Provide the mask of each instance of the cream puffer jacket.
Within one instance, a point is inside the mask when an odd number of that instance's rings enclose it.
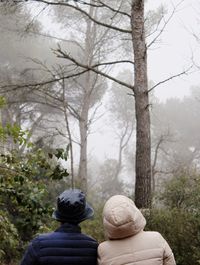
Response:
[[[108,240],[100,244],[98,248],[98,265],[172,265],[176,264],[172,251],[164,238],[157,232],[143,231],[146,224],[146,220],[140,211],[135,205],[134,202],[125,196],[119,195],[115,195],[106,202],[103,212],[103,222],[106,235],[107,233]]]

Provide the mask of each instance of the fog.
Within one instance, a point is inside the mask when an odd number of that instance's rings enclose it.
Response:
[[[57,195],[68,188],[79,188],[86,194],[87,200],[94,208],[94,219],[79,225],[83,232],[91,236],[99,242],[105,240],[102,218],[102,210],[106,200],[112,195],[121,194],[130,197],[146,218],[147,224],[144,230],[159,231],[168,242],[173,251],[177,265],[199,264],[200,258],[199,246],[200,208],[200,26],[200,0],[153,0],[135,1],[113,0],[8,0],[0,2],[0,204],[0,264],[5,265],[17,265],[31,239],[41,233],[53,231],[57,225],[52,217]]]
[[[172,12],[173,7],[179,4],[175,14],[169,22],[161,37],[160,41],[149,51],[149,78],[156,83],[166,79],[171,76],[179,73],[183,71],[193,64],[193,60],[198,65],[199,51],[199,44],[194,36],[198,36],[199,28],[198,12],[199,8],[199,1],[170,1],[166,1],[161,1],[166,6],[169,13]],[[182,98],[186,95],[190,95],[190,87],[193,86],[199,85],[200,79],[197,69],[193,68],[188,75],[185,75],[164,84],[162,86],[155,89],[155,95],[161,100],[166,100],[167,98],[174,97]],[[147,4],[150,9],[159,3],[155,1],[148,1]]]
[[[162,146],[156,161],[157,173],[156,178],[164,178],[168,175],[161,172],[169,172],[169,168],[177,171],[183,164],[189,166],[189,162],[196,167],[199,166],[197,160],[199,154],[200,142],[198,138],[199,130],[199,112],[200,108],[199,97],[200,76],[198,71],[200,49],[198,40],[199,20],[197,11],[199,7],[197,1],[186,0],[181,3],[177,1],[158,1],[164,3],[166,20],[169,18],[174,8],[178,5],[177,9],[154,44],[148,51],[148,73],[150,87],[160,83],[151,93],[152,145],[152,159],[154,159],[156,147],[160,137],[163,137]],[[79,26],[76,19],[67,12],[65,17],[62,10],[49,7],[45,8],[43,4],[36,4],[27,2],[25,8],[5,13],[1,12],[1,39],[0,43],[1,51],[1,73],[3,84],[0,93],[9,99],[13,98],[3,87],[9,84],[15,84],[21,82],[20,73],[24,78],[23,82],[42,82],[60,74],[58,70],[62,70],[62,74],[77,70],[70,66],[66,61],[57,57],[54,50],[58,45],[80,57],[80,50],[71,43],[59,40],[64,39],[70,40],[74,35],[81,39],[77,34]],[[126,180],[133,184],[134,176],[135,125],[134,114],[134,104],[125,108],[132,118],[129,122],[125,116],[121,115],[124,104],[132,97],[127,90],[120,94],[121,103],[117,101],[118,89],[112,81],[107,82],[103,79],[99,81],[103,85],[103,89],[95,95],[95,101],[89,106],[88,155],[88,175],[95,179],[94,174],[101,175],[102,167],[105,172],[110,173],[119,161],[120,146],[119,145],[123,135],[123,129],[127,125],[127,135],[132,134],[126,146],[122,151],[121,169],[118,181]],[[22,113],[21,126],[27,128],[33,126],[42,113],[41,119],[32,135],[32,140],[36,142],[42,139],[44,145],[55,147],[66,146],[69,139],[63,114],[59,109],[58,99],[61,92],[52,86],[46,90],[46,96],[42,95],[43,89],[31,91],[25,100],[34,98],[38,102],[27,105],[29,112]],[[69,113],[69,120],[74,148],[74,163],[75,171],[78,172],[79,162],[80,139],[78,123],[80,123],[75,116],[81,114],[81,104],[83,100],[83,91],[78,89],[74,92],[75,84],[67,81],[68,90],[66,96],[73,108],[74,113]],[[122,75],[124,79],[128,81],[130,68],[126,63],[123,67],[108,68],[107,71],[116,76]],[[12,110],[12,99],[9,104],[10,120],[4,116],[2,120],[17,121],[15,105]],[[146,11],[156,9],[155,1],[148,0]],[[128,46],[121,50],[122,58],[126,53],[129,58],[130,47]],[[111,59],[116,55],[112,48],[117,44],[111,42],[109,49],[112,50]],[[53,90],[55,98],[44,105],[49,99]],[[77,78],[76,84],[77,86],[86,81]],[[109,58],[104,47],[103,58]],[[74,18],[73,28],[69,26],[68,20],[73,22]],[[22,75],[28,69],[29,75]],[[110,160],[109,169],[106,160]],[[187,74],[181,74],[184,70]],[[26,29],[29,25],[31,30]]]

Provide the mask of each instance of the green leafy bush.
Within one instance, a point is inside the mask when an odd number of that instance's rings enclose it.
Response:
[[[51,154],[46,153],[41,149],[36,149],[33,144],[26,143],[26,133],[16,126],[6,126],[6,128],[0,127],[0,137],[2,141],[6,142],[8,138],[13,140],[16,144],[17,149],[7,150],[0,154],[0,206],[0,232],[2,231],[1,235],[6,236],[4,240],[0,238],[0,254],[1,264],[6,263],[10,264],[10,262],[15,260],[18,256],[19,252],[23,252],[24,248],[31,239],[39,232],[48,231],[51,224],[51,215],[53,210],[53,206],[49,197],[49,185],[57,182],[68,176],[67,170],[59,163],[59,159],[67,160],[67,150],[60,149]],[[26,144],[25,152],[21,154],[19,146]]]
[[[147,229],[158,231],[167,239],[175,255],[177,265],[196,265],[200,264],[200,176],[192,171],[192,174],[181,174],[172,178],[169,182],[165,184],[164,190],[160,196],[163,206],[158,209],[152,209],[149,215],[146,216],[147,220]]]
[[[44,223],[48,223],[47,216],[50,216],[52,211],[52,206],[47,199],[48,195],[48,183],[55,179],[62,179],[63,175],[67,175],[67,173],[63,172],[57,164],[53,169],[49,161],[45,158],[45,154],[40,150],[27,153],[24,155],[19,155],[14,151],[6,155],[1,155],[1,163],[4,167],[0,169],[0,187],[1,199],[0,197],[1,208],[8,212],[11,222],[13,222],[18,230],[21,238],[24,242],[32,238],[32,237]]]
[[[157,231],[161,233],[168,242],[174,253],[176,259],[177,265],[196,265],[200,264],[200,253],[199,249],[200,243],[200,216],[186,211],[174,208],[175,209],[162,209],[158,210],[155,209],[151,211],[150,215],[146,217],[147,219],[147,229]]]
[[[0,243],[1,241],[0,248],[0,259],[1,265],[5,260],[7,263],[13,260],[13,256],[16,257],[19,255],[18,248],[19,248],[18,233],[17,229],[16,228],[10,221],[8,217],[4,211],[0,210]]]
[[[102,212],[103,206],[101,205],[97,205],[94,207],[95,215],[94,213],[94,217],[92,220],[88,220],[82,223],[81,226],[83,232],[91,236],[96,239],[99,243],[105,240],[103,227],[102,216]]]
[[[165,206],[172,209],[173,208],[184,209],[196,212],[200,211],[200,177],[197,172],[193,172],[190,174],[183,172],[177,176],[174,176],[171,180],[165,183],[165,187],[164,190],[160,196],[160,199],[164,202]]]

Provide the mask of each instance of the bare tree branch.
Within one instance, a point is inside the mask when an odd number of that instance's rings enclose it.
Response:
[[[60,135],[64,138],[67,138],[69,141],[69,137],[67,135],[57,128],[55,128],[59,135]],[[74,140],[73,138],[72,141],[72,142],[80,146],[80,143],[79,142]]]
[[[148,48],[153,44],[156,42],[156,41],[161,35],[170,21],[174,15],[179,5],[180,6],[184,0],[182,0],[175,6],[173,6],[173,9],[170,15],[166,21],[163,16],[164,24],[163,26],[153,40],[148,44],[147,43],[147,48]],[[161,19],[158,24],[159,25],[161,21]],[[157,32],[158,28],[158,26],[156,29]],[[151,36],[153,34],[152,32]]]
[[[161,22],[163,18],[163,16],[161,17],[160,18],[158,21],[155,29],[147,35],[146,33],[145,36],[147,38],[154,34],[156,32],[157,32],[158,29]]]
[[[92,114],[92,115],[89,120],[88,123],[88,129],[92,123],[93,125],[94,123],[95,122],[100,119],[100,118],[104,116],[104,114],[99,115],[101,116],[96,117],[96,114],[98,110],[102,105],[102,103],[99,103],[95,108],[95,109]]]
[[[36,14],[26,26],[25,31],[26,32],[28,32],[31,27],[33,26],[34,22],[43,12],[44,11],[49,7],[47,6],[43,7],[38,13],[39,14]]]
[[[126,83],[111,76],[101,71],[94,68],[96,66],[90,66],[83,64],[82,63],[77,61],[76,59],[72,57],[68,54],[64,52],[59,48],[59,49],[54,50],[55,54],[60,58],[65,58],[71,61],[76,64],[76,65],[85,69],[88,71],[90,71],[95,72],[95,73],[105,77],[121,85],[131,89],[132,90],[134,90],[134,86],[131,85]]]
[[[163,26],[158,33],[154,38],[148,45],[147,43],[147,48],[150,48],[162,34],[164,31],[166,27],[172,18],[175,12],[175,10],[173,10],[173,11],[169,17],[166,21],[164,21],[164,25]],[[158,26],[155,30],[155,33],[158,29]],[[159,25],[162,20],[161,19],[158,25],[159,27]],[[153,34],[152,32],[151,36]],[[162,19],[164,20],[164,18]]]
[[[94,2],[100,3],[99,5],[97,4],[88,3],[84,1],[78,0],[76,2],[86,5],[92,6],[95,7],[99,7],[97,8],[102,7],[104,7],[112,11],[112,12],[120,14],[128,17],[129,19],[130,17],[130,15],[125,12],[121,11],[120,10],[120,5],[118,9],[115,9],[101,1],[100,0],[96,1],[94,0]]]
[[[129,60],[122,60],[118,61],[115,61],[100,63],[92,65],[92,67],[96,67],[101,66],[110,65],[124,63],[129,63],[133,65],[134,65],[134,62]]]
[[[120,5],[118,9],[115,9],[108,5],[99,0],[99,1],[102,5],[110,10],[115,13],[116,13],[129,17],[127,18],[131,18],[130,14],[127,13],[119,10],[120,9]]]
[[[3,89],[12,88],[9,90],[2,91],[0,90],[0,94],[11,91],[21,88],[34,88],[38,89],[36,88],[49,84],[57,82],[63,79],[67,79],[81,75],[85,73],[91,69],[86,69],[77,73],[66,76],[53,79],[48,80],[43,82],[34,83],[24,84],[10,85],[6,85],[0,86],[0,89]]]
[[[107,24],[99,21],[95,19],[89,14],[85,11],[79,7],[72,5],[67,2],[68,3],[60,2],[52,2],[44,0],[33,0],[35,1],[43,3],[48,5],[52,5],[56,6],[57,5],[62,6],[66,6],[76,10],[77,11],[81,13],[87,17],[92,21],[101,26],[106,27],[119,32],[131,34],[133,32],[130,30],[124,29],[117,27],[110,25],[112,24]]]
[[[56,76],[60,76],[61,80],[57,81],[59,82],[61,87],[63,86],[63,79],[65,79],[64,74],[65,73],[59,74],[62,72],[62,68],[60,65],[60,73],[56,68],[55,71],[57,73],[55,73],[41,61],[40,60],[36,60],[32,59],[35,63],[40,65],[54,78],[56,78]],[[80,119],[80,115],[79,114],[71,105],[67,103],[67,108],[72,116],[79,120]],[[56,95],[52,95],[52,93],[48,93],[48,92],[41,91],[41,93],[44,93],[49,97],[54,100],[56,100],[60,102],[61,103],[63,103],[63,99],[56,97]]]
[[[183,75],[187,75],[189,71],[193,66],[193,65],[191,66],[187,69],[175,75],[173,75],[168,78],[166,78],[166,79],[159,82],[152,87],[148,90],[148,93],[152,91],[153,89],[162,84],[167,82],[168,81],[169,81],[175,78],[179,77]]]

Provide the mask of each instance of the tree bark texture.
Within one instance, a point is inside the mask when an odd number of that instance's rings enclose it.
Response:
[[[135,100],[136,122],[136,164],[135,171],[136,175],[135,192],[135,202],[138,208],[146,208],[150,207],[151,203],[151,146],[150,123],[149,98],[148,91],[147,66],[147,52],[145,40],[144,27],[144,0],[133,0],[132,3],[131,24],[133,44],[134,56],[134,90]]]

